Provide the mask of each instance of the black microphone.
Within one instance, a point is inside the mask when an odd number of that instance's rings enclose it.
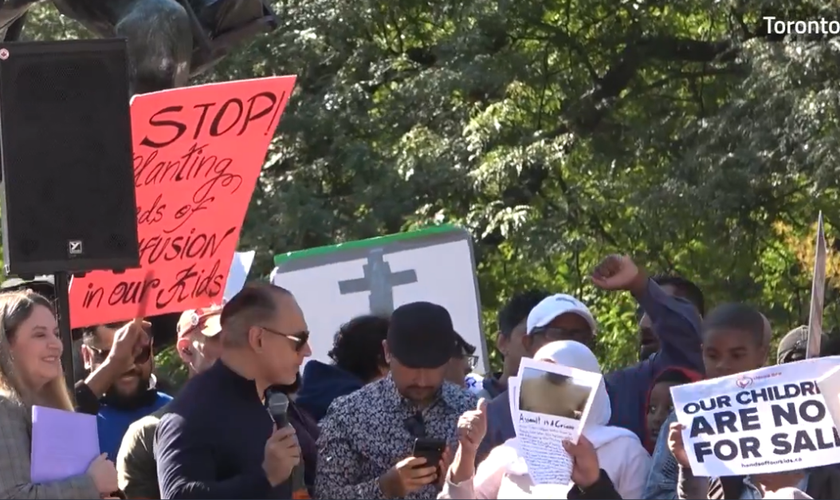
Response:
[[[272,386],[266,389],[264,393],[264,404],[277,429],[281,429],[291,425],[288,414],[288,410],[290,402],[288,397],[280,387]],[[304,476],[303,461],[301,456],[301,463],[293,468],[290,476],[293,498],[309,498],[306,487]]]
[[[273,386],[266,389],[264,395],[265,405],[268,412],[274,422],[277,429],[280,429],[290,425],[288,414],[289,400],[287,395],[276,387]]]

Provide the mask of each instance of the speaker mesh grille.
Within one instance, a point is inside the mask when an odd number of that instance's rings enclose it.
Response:
[[[128,113],[129,95],[124,44],[102,43],[111,41],[84,41],[79,43],[79,50],[48,51],[43,44],[8,44],[10,57],[0,64],[0,115],[2,119],[2,138],[5,229],[8,266],[41,267],[35,272],[84,271],[125,267],[119,262],[137,260],[136,210],[132,168],[130,119]],[[70,259],[67,243],[72,240],[83,241],[84,256]],[[55,267],[58,263],[67,269],[46,269],[41,266]]]

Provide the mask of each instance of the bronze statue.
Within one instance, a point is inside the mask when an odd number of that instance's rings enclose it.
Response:
[[[271,31],[277,27],[277,19],[266,0],[52,0],[60,13],[78,21],[97,35],[103,37],[125,37],[128,42],[129,57],[131,62],[132,93],[143,93],[184,86],[189,78],[209,69],[225,56],[234,45],[253,37],[258,33]],[[16,41],[24,28],[27,10],[39,0],[0,0],[0,35],[4,41]]]

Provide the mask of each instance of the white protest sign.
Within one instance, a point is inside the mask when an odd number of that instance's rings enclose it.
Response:
[[[232,260],[230,269],[223,296],[225,301],[228,301],[242,289],[246,283],[249,272],[254,260],[256,252],[254,250],[245,252],[235,252]]]
[[[840,366],[837,367],[827,372],[821,377],[817,379],[817,384],[824,399],[829,413],[833,420],[835,427],[840,427]]]
[[[489,367],[481,321],[481,312],[471,235],[463,229],[453,226],[436,226],[427,229],[293,252],[275,256],[275,268],[271,275],[271,282],[292,291],[305,314],[311,335],[309,341],[313,353],[311,359],[331,363],[328,353],[332,348],[334,336],[341,325],[360,315],[375,313],[388,316],[397,306],[418,301],[432,302],[445,307],[451,315],[455,330],[468,342],[476,347],[476,372],[486,373]]]
[[[514,381],[513,394],[518,394],[511,407],[518,444],[528,469],[528,473],[535,485],[569,485],[571,481],[572,461],[562,445],[563,440],[577,441],[587,418],[598,387],[602,378],[601,374],[588,372],[550,363],[523,358],[520,365],[519,375]]]
[[[823,374],[840,365],[840,357],[827,357],[773,366],[740,374],[671,388],[677,419],[684,427],[683,440],[693,473],[697,476],[715,477],[770,473],[797,470],[840,462],[840,440],[816,382]]]

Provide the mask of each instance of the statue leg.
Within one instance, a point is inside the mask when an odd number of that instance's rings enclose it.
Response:
[[[144,93],[185,86],[189,79],[192,47],[192,33],[187,11],[175,0],[130,0],[130,7],[123,10],[115,28],[116,34],[127,38],[132,77],[132,94]]]

